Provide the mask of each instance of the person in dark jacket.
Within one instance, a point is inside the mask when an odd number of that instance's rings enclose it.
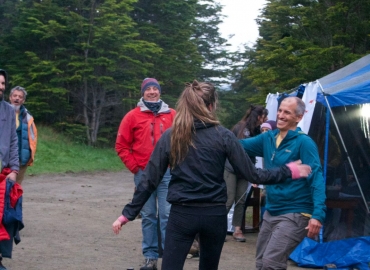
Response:
[[[226,183],[223,178],[224,165],[227,157],[236,172],[252,182],[269,184],[282,182],[291,177],[295,178],[306,177],[311,171],[310,167],[293,162],[271,170],[264,170],[256,169],[254,165],[245,154],[240,143],[232,132],[220,125],[216,116],[217,94],[213,84],[195,81],[187,84],[177,103],[177,113],[172,127],[165,132],[156,145],[135,192],[132,202],[125,206],[120,217],[112,224],[114,233],[118,234],[122,226],[130,220],[134,220],[142,207],[160,182],[169,165],[171,169],[171,179],[168,191],[167,201],[172,204],[166,232],[165,248],[162,263],[162,270],[182,270],[188,252],[197,233],[199,233],[200,252],[199,269],[210,270],[217,269],[227,230],[227,213],[225,204],[227,199]]]

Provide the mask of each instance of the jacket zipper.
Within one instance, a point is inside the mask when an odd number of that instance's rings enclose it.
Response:
[[[154,145],[154,123],[151,123],[151,135],[152,145]]]
[[[272,155],[271,160],[272,162],[274,160],[275,154],[276,151],[274,151]]]

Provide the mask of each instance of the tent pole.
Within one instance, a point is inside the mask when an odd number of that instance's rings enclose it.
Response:
[[[356,173],[346,147],[343,139],[338,126],[336,120],[332,111],[325,92],[324,91],[322,87],[320,82],[317,79],[317,83],[319,84],[321,91],[323,95],[329,111],[332,118],[342,144],[344,150],[355,179],[359,188],[361,195],[361,196],[363,200],[368,214],[370,213],[369,206],[367,203],[366,199],[363,192]]]

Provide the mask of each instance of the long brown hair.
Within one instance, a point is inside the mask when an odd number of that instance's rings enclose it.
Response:
[[[237,136],[237,138],[241,139],[245,138],[244,131],[245,133],[245,129],[248,129],[250,133],[251,138],[252,137],[259,134],[260,132],[260,126],[258,122],[258,117],[266,116],[268,115],[268,111],[265,107],[258,105],[250,105],[250,106],[243,117],[232,129],[232,130]]]
[[[204,123],[209,123],[217,125],[220,124],[215,113],[218,99],[216,89],[211,83],[194,81],[191,83],[187,83],[176,105],[176,115],[172,126],[171,139],[171,150],[170,157],[171,155],[170,163],[172,168],[184,160],[190,146],[194,147],[192,140],[192,135],[195,134],[194,122],[195,118]]]

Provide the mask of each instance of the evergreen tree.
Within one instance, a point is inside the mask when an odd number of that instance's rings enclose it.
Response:
[[[85,124],[87,142],[91,145],[96,145],[100,126],[104,126],[104,121],[109,120],[106,113],[114,106],[121,105],[122,97],[129,97],[135,93],[139,93],[138,86],[143,76],[152,64],[144,60],[161,51],[156,45],[139,39],[134,24],[129,15],[132,8],[133,0],[78,1],[80,0],[60,1],[45,0],[41,2],[35,1],[20,2],[18,6],[17,23],[12,29],[8,36],[14,46],[8,46],[8,50],[19,55],[6,62],[17,75],[13,77],[14,83],[25,85],[34,97],[35,106],[31,108],[37,115],[52,122],[57,121],[62,123]]]
[[[172,106],[183,88],[185,82],[192,81],[198,73],[201,67],[202,59],[197,49],[196,43],[191,38],[194,32],[196,11],[196,0],[179,1],[173,0],[139,0],[135,5],[132,15],[133,20],[138,24],[137,29],[140,34],[139,38],[156,44],[163,50],[152,58],[153,67],[149,69],[149,77],[155,77],[161,84],[163,94],[168,94],[167,99],[172,97]]]
[[[140,83],[146,77],[155,77],[160,81],[166,102],[173,107],[185,83],[195,79],[219,82],[226,78],[233,60],[230,53],[226,52],[227,41],[220,37],[218,26],[222,21],[221,6],[213,0],[187,0],[183,1],[167,0],[91,0],[87,1],[77,0],[18,0],[14,1],[0,1],[0,33],[2,37],[0,41],[0,67],[7,69],[10,75],[10,86],[21,85],[28,90],[27,105],[37,122],[53,125],[92,145],[105,141],[114,142],[115,132],[123,114],[135,106],[140,95]]]
[[[221,37],[219,29],[219,25],[223,22],[222,7],[220,4],[212,0],[197,1],[196,10],[197,12],[195,24],[195,31],[192,37],[197,45],[198,50],[203,59],[202,68],[197,77],[198,78],[205,81],[212,81],[217,84],[225,82],[224,80],[228,77],[230,70],[226,67],[232,66],[233,53],[227,51],[228,44],[226,39]]]
[[[369,37],[370,23],[370,2],[365,0],[343,1],[336,0],[330,1],[298,0],[269,0],[258,21],[261,39],[257,41],[254,54],[240,76],[241,80],[250,80],[255,87],[260,90],[263,96],[270,92],[282,92],[297,87],[299,84],[315,80],[332,72],[346,65],[359,58],[368,52],[370,47]]]

